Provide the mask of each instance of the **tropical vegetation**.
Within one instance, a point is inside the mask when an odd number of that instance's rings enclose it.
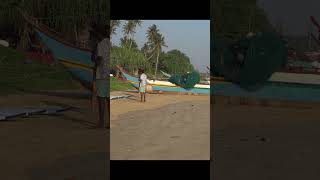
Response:
[[[93,39],[90,35],[89,30],[91,28],[102,35],[109,36],[110,32],[109,22],[110,23],[109,15],[110,9],[108,1],[104,0],[96,0],[92,1],[84,0],[2,0],[0,4],[0,39],[7,40],[10,44],[10,48],[0,47],[0,94],[6,94],[16,92],[23,89],[39,90],[74,89],[80,88],[79,84],[72,80],[71,75],[59,64],[52,66],[35,61],[30,61],[25,53],[32,47],[41,45],[37,37],[30,26],[22,16],[19,10],[34,17],[36,21],[45,24],[58,33],[66,40],[78,46],[88,46],[88,42]]]
[[[146,33],[147,40],[140,50],[134,38],[134,34],[136,33],[136,29],[141,26],[143,22],[140,20],[126,20],[128,21],[111,20],[110,25],[111,39],[116,33],[118,29],[122,27],[123,36],[120,40],[119,46],[113,45],[111,49],[111,68],[116,72],[116,65],[121,66],[130,72],[137,73],[138,69],[141,68],[145,69],[149,76],[155,78],[162,76],[159,72],[160,70],[171,74],[178,73],[184,73],[188,71],[194,71],[194,68],[190,61],[190,59],[187,55],[177,49],[166,52],[162,48],[167,47],[164,36],[162,35],[158,26],[154,24],[149,27]]]
[[[211,14],[213,18],[214,27],[213,29],[215,34],[223,35],[227,35],[235,37],[239,37],[245,35],[249,32],[253,32],[266,31],[274,30],[274,28],[269,21],[267,16],[263,9],[257,5],[258,0],[244,0],[240,1],[236,0],[213,0],[211,7]]]
[[[109,35],[109,15],[110,9],[108,1],[104,0],[96,0],[92,1],[84,0],[56,0],[52,1],[44,0],[2,0],[0,4],[0,38],[3,37],[10,38],[11,43],[16,43],[19,48],[26,49],[36,41],[32,41],[34,37],[33,31],[23,18],[17,9],[19,8],[26,13],[36,18],[38,22],[40,22],[48,26],[63,36],[63,38],[71,42],[78,44],[89,41],[89,31],[90,27],[94,27],[95,30],[101,34],[105,35]]]

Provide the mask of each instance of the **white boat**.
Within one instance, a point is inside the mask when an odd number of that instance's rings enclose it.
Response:
[[[148,78],[147,82],[148,84],[153,85],[157,85],[166,86],[175,87],[178,86],[168,81],[154,80],[149,80]],[[210,85],[206,84],[197,84],[193,87],[198,88],[210,88]]]

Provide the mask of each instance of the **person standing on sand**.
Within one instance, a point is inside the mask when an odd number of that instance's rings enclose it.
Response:
[[[97,127],[100,128],[110,128],[110,122],[109,124],[110,115],[109,106],[110,108],[109,87],[109,81],[110,75],[108,65],[110,54],[110,40],[108,37],[104,37],[98,33],[96,32],[95,31],[95,35],[97,39],[97,44],[94,52],[92,56],[92,59],[95,65],[94,68],[93,91],[93,110],[94,108],[95,100],[99,101],[98,102],[99,112],[98,123]],[[106,113],[108,115],[107,120],[107,125],[106,127],[105,117]],[[104,112],[107,111],[107,113]],[[107,108],[106,106],[107,103]]]
[[[146,96],[146,92],[147,78],[146,74],[145,74],[143,69],[141,69],[140,72],[141,74],[139,78],[139,91],[141,98],[141,102],[146,102],[145,98]]]

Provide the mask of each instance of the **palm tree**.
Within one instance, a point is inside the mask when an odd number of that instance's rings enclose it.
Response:
[[[156,76],[158,68],[159,57],[161,50],[162,52],[162,47],[167,47],[167,44],[166,46],[165,41],[163,36],[159,31],[159,30],[155,24],[154,24],[148,29],[147,33],[148,41],[147,43],[150,48],[151,49],[152,49],[153,54],[157,54],[156,60],[155,75],[155,79],[156,77]]]
[[[150,54],[150,57],[146,59],[148,59],[148,60],[152,58],[153,57],[155,53],[154,54],[156,46],[154,46],[154,42],[153,44],[155,38],[159,32],[159,31],[156,26],[156,25],[153,24],[151,27],[150,26],[147,32],[147,36],[148,40],[146,44],[144,45],[143,50],[146,56]]]
[[[124,48],[133,49],[138,49],[138,46],[134,39],[127,39],[127,37],[122,37],[124,38],[120,38],[120,47]],[[131,48],[128,47],[128,45],[130,42]]]
[[[128,20],[126,24],[123,25],[123,32],[125,36],[125,39],[127,39],[127,43],[130,42],[129,49],[131,49],[132,43],[133,42],[128,40],[133,39],[135,32],[136,34],[135,30],[137,26],[141,26],[142,22],[141,20]]]
[[[120,20],[111,20],[110,23],[110,40],[112,36],[112,35],[116,35],[116,31],[119,26],[120,26],[121,22]]]

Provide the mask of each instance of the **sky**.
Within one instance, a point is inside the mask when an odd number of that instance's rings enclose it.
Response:
[[[308,31],[310,31],[311,22],[309,17],[313,15],[320,24],[320,0],[258,0],[259,6],[263,8],[266,12],[272,24],[276,24],[281,23],[286,28],[288,34],[293,35],[307,35]],[[314,26],[312,28],[312,32],[317,32]]]
[[[169,47],[165,47],[162,49],[166,52],[171,50],[176,49],[182,52],[187,55],[190,59],[195,68],[202,72],[207,72],[207,66],[210,66],[210,20],[142,20],[141,27],[137,27],[135,36],[134,38],[140,49],[147,40],[146,34],[149,26],[156,24],[160,32],[164,36],[166,44]],[[117,30],[117,34],[112,37],[112,44],[119,45],[120,40],[123,36],[122,29],[123,22]]]

